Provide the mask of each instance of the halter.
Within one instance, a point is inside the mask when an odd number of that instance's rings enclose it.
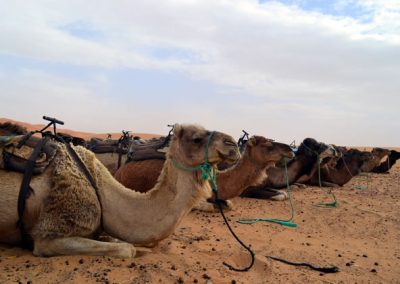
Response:
[[[317,156],[318,172],[318,178],[319,188],[322,189],[321,172],[321,160],[319,152],[317,152],[313,150],[303,143],[301,144],[309,151],[313,154]],[[333,197],[333,201],[328,203],[320,203],[313,205],[316,207],[328,208],[337,207],[338,202],[337,201],[336,197],[331,188],[329,188],[326,192],[332,196]],[[319,147],[318,149],[319,151],[322,147],[322,143],[319,143]],[[333,146],[333,148],[336,153],[336,150]]]
[[[201,171],[201,178],[204,180],[211,180],[213,186],[212,186],[214,193],[216,190],[216,186],[214,186],[214,184],[216,185],[216,165],[212,166],[209,161],[208,154],[208,152],[209,146],[215,133],[215,131],[213,131],[209,134],[207,143],[205,147],[205,160],[201,165],[193,167],[186,166],[178,162],[173,158],[172,157],[172,162],[175,167],[181,170],[192,172],[199,171]]]

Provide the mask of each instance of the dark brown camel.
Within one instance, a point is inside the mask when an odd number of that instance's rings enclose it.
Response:
[[[389,171],[396,162],[399,158],[400,160],[400,152],[399,152],[395,150],[391,150],[389,153],[387,158],[380,164],[371,170],[371,172],[378,173],[388,173]]]
[[[336,154],[334,148],[326,144],[317,142],[315,139],[310,138],[306,138],[299,147],[299,148],[294,159],[288,162],[287,166],[288,170],[288,180],[290,185],[302,178],[310,176],[314,173],[316,169],[318,154],[323,164]],[[274,189],[286,188],[285,167],[272,167],[267,170],[268,177],[264,185],[255,187],[251,187],[245,190],[241,195],[245,197],[256,198],[267,198],[277,190]]]
[[[371,153],[370,157],[366,157],[366,158],[361,168],[361,171],[364,172],[371,172],[375,167],[379,166],[383,158],[389,154],[390,150],[376,147],[369,153]]]
[[[321,180],[322,186],[341,186],[349,182],[352,178],[360,173],[362,165],[368,158],[367,152],[355,149],[351,149],[344,153],[342,157],[337,160],[336,165],[328,164],[325,166],[321,167]],[[308,183],[314,185],[319,185],[318,173],[316,173]]]
[[[5,123],[0,123],[0,136],[16,135],[20,135],[27,134],[28,132],[26,128],[17,124],[10,122],[3,122]]]
[[[225,200],[235,197],[240,195],[242,191],[249,186],[262,183],[266,177],[266,169],[276,164],[274,163],[284,157],[290,159],[293,155],[291,148],[287,144],[278,143],[260,136],[253,136],[247,143],[244,153],[238,163],[226,170],[218,172],[217,181],[219,198]],[[115,174],[115,178],[127,187],[134,189],[141,189],[142,192],[151,189],[157,180],[164,162],[162,159],[149,159],[151,160],[133,161],[122,166]]]

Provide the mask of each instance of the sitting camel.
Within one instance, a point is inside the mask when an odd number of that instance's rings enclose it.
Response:
[[[133,140],[128,131],[122,131],[122,136],[118,139],[108,139],[104,140],[99,138],[91,138],[87,144],[87,148],[94,152],[97,158],[104,164],[111,174],[114,174],[117,170],[127,159],[127,155],[130,144],[138,140]]]
[[[73,255],[73,254],[130,257],[135,256],[136,250],[133,244],[144,245],[157,242],[169,236],[179,224],[183,218],[200,199],[211,195],[211,189],[208,181],[202,179],[202,174],[197,170],[182,170],[181,167],[191,168],[198,167],[208,161],[211,166],[226,160],[237,160],[240,156],[237,145],[232,137],[220,132],[210,132],[199,126],[193,125],[176,125],[165,163],[157,183],[153,189],[144,194],[128,189],[115,180],[109,172],[91,151],[79,146],[73,148],[86,166],[96,185],[96,191],[71,157],[65,145],[54,141],[58,153],[43,173],[32,177],[30,186],[33,191],[26,200],[26,209],[23,219],[27,233],[33,238],[33,255],[40,256]],[[0,169],[0,242],[16,244],[21,240],[21,233],[16,227],[18,216],[17,212],[18,190],[21,184],[23,174]],[[102,230],[107,234],[125,242],[109,243],[92,239]],[[0,148],[1,153],[7,148]]]
[[[336,153],[335,149],[331,146],[318,142],[314,139],[306,137],[299,147],[293,160],[289,161],[287,165],[287,176],[289,184],[292,184],[296,182],[300,182],[302,183],[310,178],[318,168],[318,154],[322,164],[330,160]],[[268,177],[265,183],[261,186],[248,188],[242,195],[248,197],[261,198],[262,196],[270,194],[271,189],[285,188],[287,186],[286,177],[286,172],[284,167],[280,166],[281,167],[270,167],[267,172]]]
[[[278,143],[260,136],[252,136],[249,140],[240,160],[233,166],[223,171],[219,171],[217,175],[218,197],[224,200],[239,196],[247,187],[259,184],[263,182],[267,176],[267,169],[275,165],[275,163],[283,157],[289,159],[293,158],[293,153],[290,147],[286,144]],[[115,174],[115,178],[127,187],[133,189],[140,189],[146,191],[154,185],[159,177],[164,160],[160,159],[148,159],[150,160],[132,161],[122,166]],[[214,211],[213,205],[202,202],[199,208],[205,211]]]
[[[7,121],[8,122],[0,123],[0,136],[16,135],[20,135],[27,134],[28,132],[26,128],[17,124]]]
[[[366,152],[371,154],[369,156],[365,157],[365,161],[361,167],[361,171],[364,172],[370,172],[381,163],[383,159],[389,155],[390,150],[377,147],[373,148],[371,152]]]
[[[359,174],[364,162],[370,157],[364,153],[370,154],[370,152],[360,151],[356,149],[350,149],[339,158],[336,161],[336,163],[329,163],[321,167],[321,186],[327,186],[334,187],[341,186],[345,184],[351,180],[351,178]],[[314,185],[319,185],[319,178],[317,172],[308,183]]]
[[[399,158],[400,160],[400,152],[399,152],[395,150],[390,150],[388,157],[377,166],[371,170],[371,172],[378,173],[388,173],[391,168],[396,162]]]

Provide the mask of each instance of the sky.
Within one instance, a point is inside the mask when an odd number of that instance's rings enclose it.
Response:
[[[233,0],[138,0],[134,1],[72,0],[42,1],[0,0],[0,116],[33,123],[43,123],[42,115],[55,117],[65,122],[65,127],[74,130],[106,133],[127,130],[138,132],[167,134],[169,123],[197,123],[211,130],[219,130],[238,138],[243,128],[252,135],[262,135],[284,143],[299,142],[309,136],[320,141],[339,145],[388,146],[400,146],[400,0],[283,0],[279,1]]]

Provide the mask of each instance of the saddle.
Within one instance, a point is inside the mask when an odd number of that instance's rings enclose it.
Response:
[[[157,159],[166,160],[166,152],[169,145],[170,136],[164,137],[156,138],[146,142],[136,142],[136,139],[132,142],[128,152],[127,159],[126,163],[133,161],[139,161],[151,159]]]
[[[0,154],[2,155],[2,159],[0,159],[0,169],[24,173],[28,163],[28,161],[37,145],[41,140],[41,138],[33,136],[17,135],[19,136],[0,136]],[[48,142],[43,144],[43,146],[34,163],[33,174],[38,174],[43,173],[54,157],[57,151],[58,147],[56,143],[48,141]]]
[[[92,152],[97,153],[117,153],[126,154],[128,151],[128,147],[126,146],[122,143],[120,143],[120,140],[104,140],[97,138],[91,138],[88,147]]]

